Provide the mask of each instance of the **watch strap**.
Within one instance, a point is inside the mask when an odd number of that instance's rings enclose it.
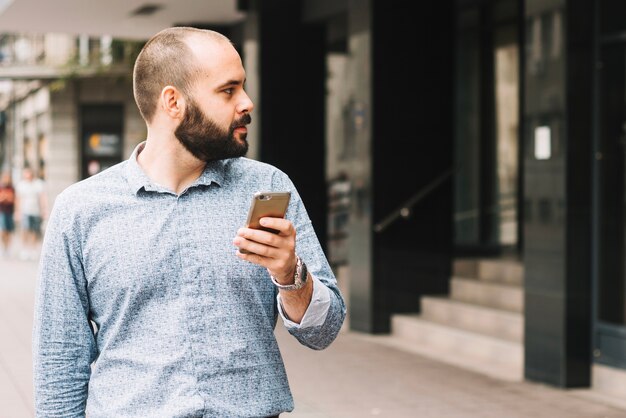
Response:
[[[299,258],[301,257],[296,256],[296,268],[294,274],[294,283],[289,285],[283,285],[279,283],[274,276],[270,275],[271,280],[276,287],[283,290],[298,290],[302,288],[306,283],[308,271],[304,262]]]

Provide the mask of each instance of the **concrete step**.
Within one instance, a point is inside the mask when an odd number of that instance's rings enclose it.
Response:
[[[450,295],[453,300],[504,310],[512,312],[522,313],[524,308],[524,300],[523,289],[518,286],[500,284],[483,281],[475,279],[469,279],[456,277],[451,280]]]
[[[609,398],[614,398],[621,401],[620,405],[622,408],[626,408],[626,370],[607,366],[599,364],[594,364],[592,367],[592,390],[601,396]]]
[[[521,286],[523,282],[524,271],[522,263],[516,260],[506,259],[486,259],[468,258],[466,259],[456,259],[453,263],[453,275],[457,277],[468,278],[476,278],[486,281]]]
[[[443,297],[436,297],[426,296],[421,298],[422,308],[422,318],[440,324],[482,334],[512,342],[523,343],[524,323],[523,314],[471,304]]]
[[[452,272],[453,276],[463,277],[470,278],[478,278],[478,263],[480,259],[474,258],[458,258],[453,260]]]
[[[523,381],[523,362],[524,353],[522,344],[503,340],[484,335],[450,327],[427,320],[418,315],[393,315],[392,320],[392,331],[388,344],[409,351],[424,355],[463,368],[486,374],[490,376],[509,381]]]
[[[478,266],[477,276],[480,280],[522,286],[524,273],[523,266],[520,262],[516,261],[500,259],[485,259],[479,261]]]
[[[595,363],[592,367],[592,384],[591,388],[581,389],[569,389],[570,393],[595,402],[605,404],[625,411],[624,416],[626,416],[626,370],[607,366]]]

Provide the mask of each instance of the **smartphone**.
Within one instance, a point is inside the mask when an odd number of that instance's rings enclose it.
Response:
[[[256,192],[253,196],[246,223],[246,227],[255,229],[259,229],[274,233],[279,233],[277,230],[261,226],[259,220],[264,217],[284,218],[287,210],[291,195],[291,192]],[[245,254],[249,253],[248,251],[241,249],[239,251]]]

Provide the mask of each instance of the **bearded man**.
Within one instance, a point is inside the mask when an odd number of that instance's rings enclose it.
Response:
[[[287,175],[275,167],[245,158],[248,146],[246,138],[253,105],[244,89],[245,73],[241,59],[229,40],[217,32],[180,27],[163,30],[146,43],[135,64],[133,81],[136,103],[147,125],[147,140],[138,145],[128,160],[67,188],[56,200],[45,235],[41,260],[33,335],[36,417],[271,417],[294,408],[285,370],[274,333],[278,315],[293,336],[312,349],[324,349],[336,338],[346,314],[344,302],[297,191]],[[252,196],[257,191],[290,191],[292,198],[285,218],[263,218],[262,224],[278,234],[243,227]]]

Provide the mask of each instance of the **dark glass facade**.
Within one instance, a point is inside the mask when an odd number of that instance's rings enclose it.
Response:
[[[589,387],[594,362],[626,370],[626,156],[626,6],[619,0],[456,0],[421,2],[348,0],[343,2],[304,1],[302,11],[293,1],[260,1],[261,51],[263,158],[298,174],[293,176],[307,202],[326,192],[312,185],[323,184],[324,150],[319,147],[324,121],[324,97],[320,94],[325,76],[322,62],[329,51],[337,51],[337,21],[345,24],[340,43],[351,70],[344,142],[350,145],[342,160],[350,187],[346,232],[350,236],[342,262],[350,268],[349,301],[351,329],[375,333],[388,333],[393,313],[420,312],[420,295],[447,294],[453,259],[460,256],[517,258],[524,266],[525,378],[563,387]],[[284,65],[297,65],[291,85],[307,84],[302,96],[311,98],[304,107],[284,107],[294,96],[284,86]],[[381,222],[427,190],[404,214],[380,229]],[[293,159],[293,133],[302,134],[301,146],[308,158]],[[328,218],[322,200],[311,206],[313,220]],[[438,182],[439,177],[453,169],[451,178]],[[303,114],[311,131],[301,130]],[[277,29],[290,21],[288,30]],[[288,49],[280,43],[289,38]]]
[[[626,218],[625,214],[626,194],[626,168],[625,163],[626,141],[626,25],[625,21],[626,9],[625,2],[602,0],[596,3],[597,20],[595,81],[596,123],[594,147],[594,205],[595,257],[594,272],[595,298],[594,323],[594,358],[599,363],[626,368]]]
[[[454,159],[456,170],[454,180],[454,241],[457,255],[470,254],[500,254],[505,251],[516,253],[520,240],[518,217],[520,210],[520,108],[522,93],[521,89],[520,56],[521,35],[519,25],[519,2],[515,0],[505,0],[494,2],[461,2],[458,8],[456,25]]]

